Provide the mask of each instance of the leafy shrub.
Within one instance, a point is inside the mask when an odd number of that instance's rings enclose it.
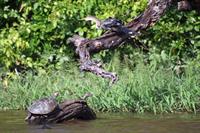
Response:
[[[164,16],[162,18],[157,24],[148,30],[146,34],[145,33],[141,40],[147,45],[153,49],[154,53],[157,53],[161,55],[163,52],[172,60],[186,60],[190,59],[195,60],[199,60],[200,40],[200,34],[199,36],[200,28],[200,16],[198,16],[196,12],[177,12],[174,8],[173,10],[169,12]]]
[[[144,0],[138,0],[134,1],[130,0],[106,0],[102,1],[92,0],[79,0],[75,1],[69,0],[55,0],[21,1],[23,0],[16,1],[6,0],[0,2],[0,67],[4,69],[4,71],[13,71],[15,67],[18,70],[28,69],[27,68],[39,70],[46,70],[52,66],[58,69],[63,65],[68,66],[74,59],[74,50],[66,43],[66,39],[74,34],[79,34],[85,37],[92,38],[100,35],[102,32],[95,29],[89,24],[83,21],[83,18],[88,15],[94,15],[102,19],[104,19],[110,16],[116,17],[126,22],[128,22],[144,10],[148,1]],[[164,52],[167,56],[165,57],[175,58],[175,60],[179,58],[185,58],[185,56],[199,59],[200,57],[199,53],[200,41],[199,31],[200,27],[199,20],[200,19],[195,12],[187,13],[181,13],[173,10],[164,16],[160,22],[150,29],[143,36],[139,38],[141,42],[150,47],[152,52],[148,53],[152,56],[148,56],[149,60],[155,60],[155,55],[159,56]],[[135,53],[133,55],[133,48],[128,47],[124,47],[118,50],[121,54],[122,58],[128,57],[130,62],[134,57]],[[101,52],[100,57],[108,56],[105,52]],[[126,54],[123,55],[124,50]]]

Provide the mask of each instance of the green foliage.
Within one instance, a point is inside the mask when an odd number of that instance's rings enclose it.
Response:
[[[181,59],[195,58],[199,56],[200,44],[200,38],[199,34],[200,30],[200,16],[198,16],[196,12],[181,12],[177,13],[177,12],[174,8],[173,10],[169,12],[164,16],[162,18],[158,23],[147,31],[147,34],[144,34],[143,38],[144,38],[143,42],[147,45],[157,50],[157,52],[161,52],[163,49],[168,55],[169,56],[177,59]]]
[[[33,69],[38,69],[46,67],[49,63],[48,60],[52,55],[56,55],[56,63],[58,67],[66,62],[60,61],[60,58],[64,58],[68,61],[73,61],[73,54],[72,49],[66,43],[66,39],[71,36],[76,32],[81,35],[86,36],[90,38],[92,37],[99,36],[103,31],[98,31],[83,21],[83,18],[88,15],[94,15],[100,18],[104,19],[110,16],[117,17],[125,21],[131,18],[140,12],[145,8],[146,2],[142,1],[138,1],[132,2],[130,0],[122,1],[107,1],[85,0],[81,0],[76,1],[66,0],[59,1],[55,0],[43,1],[45,0],[33,1],[7,1],[1,1],[1,4],[0,11],[1,9],[0,18],[1,23],[0,28],[0,54],[1,52],[0,61],[0,66],[7,70],[12,70],[13,67],[20,66],[24,66]]]
[[[136,0],[138,1],[124,0],[99,1],[97,0],[77,0],[79,1],[63,0],[59,1],[55,0],[43,1],[45,0],[33,1],[12,1],[9,0],[5,1],[1,1],[0,11],[0,67],[6,71],[10,70],[11,71],[16,67],[20,67],[34,69],[38,71],[42,69],[46,71],[50,63],[58,69],[64,64],[66,65],[73,61],[74,57],[74,51],[66,42],[68,37],[78,33],[78,34],[89,38],[93,38],[101,35],[103,31],[97,31],[94,27],[84,21],[83,18],[88,15],[94,15],[102,19],[112,16],[112,17],[116,17],[126,22],[128,22],[144,10],[147,4],[147,0]],[[163,17],[161,21],[149,30],[143,36],[139,38],[144,45],[149,45],[152,54],[147,58],[154,58],[156,54],[161,55],[161,53],[165,53],[166,55],[174,60],[187,57],[199,58],[200,39],[199,34],[200,25],[199,21],[200,17],[194,12],[186,13],[179,13],[173,9]],[[118,50],[118,51],[122,51],[120,56],[123,56],[123,51],[126,51],[126,55],[129,59],[133,58],[132,47],[130,51],[129,47],[125,47]],[[101,52],[99,58],[109,58],[108,52]],[[49,62],[49,59],[53,56],[54,60]]]

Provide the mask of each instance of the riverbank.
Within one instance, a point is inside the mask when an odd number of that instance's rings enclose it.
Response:
[[[80,72],[77,67],[72,68],[70,70],[61,70],[42,74],[35,76],[28,74],[25,76],[14,79],[8,81],[8,87],[0,89],[0,110],[11,109],[24,109],[35,99],[51,95],[53,91],[58,91],[61,93],[57,100],[69,99],[81,97],[84,93],[89,92],[93,93],[94,96],[88,99],[89,105],[97,111],[105,111],[116,112],[123,111],[140,112],[138,113],[146,112],[163,113],[167,112],[171,113],[178,112],[198,112],[200,108],[200,72],[195,70],[191,67],[186,67],[185,72],[181,75],[176,75],[175,72],[170,69],[165,69],[161,67],[156,69],[153,69],[143,64],[139,64],[132,70],[122,66],[118,66],[118,69],[112,70],[118,73],[119,77],[119,81],[110,87],[108,80],[101,78],[89,73]]]

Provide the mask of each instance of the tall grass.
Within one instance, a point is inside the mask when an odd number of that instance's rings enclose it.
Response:
[[[34,76],[29,74],[24,77],[9,81],[9,85],[7,89],[0,88],[0,109],[24,109],[34,100],[43,97],[51,95],[53,91],[58,91],[61,93],[57,100],[61,101],[64,99],[71,99],[81,97],[84,93],[89,92],[93,93],[95,95],[87,100],[89,105],[97,111],[111,111],[115,112],[119,111],[148,112],[160,113],[167,112],[198,112],[200,108],[200,71],[194,71],[192,67],[187,67],[184,76],[177,76],[172,70],[168,70],[161,67],[155,70],[151,69],[151,67],[140,62],[136,67],[131,70],[118,64],[117,66],[122,69],[115,69],[119,74],[120,79],[116,84],[109,86],[108,80],[101,78],[89,73],[82,73],[76,68],[68,70],[64,70],[56,71],[51,73]]]

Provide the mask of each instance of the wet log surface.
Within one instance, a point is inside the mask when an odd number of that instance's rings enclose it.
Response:
[[[49,116],[46,118],[39,116],[32,116],[31,119],[29,119],[26,121],[30,124],[42,124],[46,121],[47,124],[52,123],[58,123],[74,119],[87,120],[92,120],[96,119],[96,115],[94,111],[88,106],[86,101],[84,100],[66,100],[59,104],[59,106],[61,110],[55,110],[55,112],[50,116]]]

